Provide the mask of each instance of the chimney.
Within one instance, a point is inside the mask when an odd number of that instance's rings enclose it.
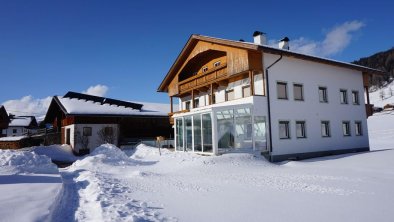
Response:
[[[266,45],[267,43],[266,38],[266,34],[262,32],[258,31],[255,31],[253,34],[254,42],[255,44],[262,45]]]
[[[289,41],[290,41],[288,37],[285,37],[279,41],[279,47],[280,49],[284,49],[289,50]]]

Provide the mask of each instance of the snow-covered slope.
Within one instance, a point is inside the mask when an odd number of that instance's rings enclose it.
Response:
[[[51,183],[47,183],[47,177],[22,184],[14,183],[10,186],[0,182],[0,204],[7,203],[14,207],[14,211],[4,210],[7,205],[1,205],[0,216],[17,221],[30,221],[17,206],[27,204],[30,210],[22,209],[34,216],[43,215],[53,221],[182,221],[353,221],[391,221],[394,216],[394,203],[392,199],[394,195],[394,148],[394,112],[381,112],[367,119],[372,152],[358,153],[318,158],[301,161],[292,161],[276,164],[270,163],[258,154],[250,153],[236,153],[217,156],[203,156],[191,153],[173,152],[162,148],[161,156],[156,148],[140,145],[134,150],[123,151],[109,144],[103,145],[86,157],[77,161],[70,167],[60,170],[64,188],[57,203],[53,199],[56,195]],[[36,189],[33,198],[43,194],[43,198],[48,198],[46,203],[54,203],[51,209],[40,203],[28,200],[12,194],[11,188],[17,187],[19,196],[32,195],[31,191],[25,187],[32,187]],[[4,173],[7,164],[3,164],[0,168]],[[40,187],[33,187],[42,183]]]
[[[381,89],[379,89],[371,93],[370,94],[370,102],[372,105],[373,103],[375,107],[384,107],[384,105],[389,104],[394,104],[394,81],[391,82],[391,83]],[[383,95],[383,100],[382,97],[382,93]]]

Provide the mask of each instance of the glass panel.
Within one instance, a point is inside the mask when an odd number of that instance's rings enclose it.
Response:
[[[185,147],[187,151],[192,151],[192,123],[191,116],[186,116],[188,117],[184,117],[185,123]]]
[[[356,135],[362,135],[362,133],[361,122],[356,122]]]
[[[297,138],[304,138],[306,137],[305,132],[305,122],[299,121],[300,122],[296,122],[296,134]]]
[[[280,139],[285,139],[289,138],[289,123],[286,121],[280,121],[279,124],[279,135]]]
[[[246,86],[242,88],[243,92],[241,93],[243,93],[243,97],[249,97],[250,95],[250,86]]]
[[[176,150],[179,151],[183,151],[183,123],[182,118],[178,118],[180,119],[176,119],[176,138],[177,136],[176,143]]]
[[[203,147],[203,152],[212,152],[212,127],[211,116],[208,112],[208,114],[203,114],[202,117],[202,123]]]
[[[193,117],[193,121],[194,139],[194,151],[197,152],[202,151],[202,146],[201,129],[201,116],[199,115],[194,115]]]
[[[353,91],[352,94],[352,98],[353,104],[359,104],[358,93],[357,91]]]
[[[252,140],[252,121],[251,117],[250,110],[249,108],[241,108],[243,109],[239,109],[235,110],[235,133],[234,144],[234,148],[251,148],[253,147]]]
[[[217,114],[218,135],[218,148],[220,149],[224,149],[233,148],[234,146],[234,126],[233,121],[234,123],[234,117],[233,110],[225,110],[223,111],[219,111],[215,114]]]
[[[296,84],[294,84],[294,99],[297,100],[303,100],[302,87],[302,85]]]
[[[287,99],[287,91],[286,93],[287,84],[285,83],[277,83],[277,87],[278,99]]]
[[[340,90],[340,99],[341,103],[346,104],[347,102],[347,94],[346,90]]]
[[[261,73],[259,74],[255,74],[254,77],[254,95],[263,95],[265,94],[263,78],[263,74]]]
[[[319,87],[319,101],[322,102],[327,102],[327,92],[326,88],[322,87]]]
[[[329,122],[322,122],[321,124],[322,136],[325,137],[329,137],[330,135],[329,126]]]
[[[266,126],[265,117],[261,116],[255,116],[254,119],[254,128],[255,136],[254,134],[255,145],[255,149],[258,150],[265,150],[267,149],[266,132]]]

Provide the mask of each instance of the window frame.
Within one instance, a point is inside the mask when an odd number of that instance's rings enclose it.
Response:
[[[229,101],[234,100],[235,98],[235,93],[234,89],[228,89],[230,90],[225,90],[225,101]],[[229,93],[233,93],[233,98],[230,100],[229,99],[228,97]]]
[[[322,120],[320,126],[321,124],[321,135],[323,138],[327,138],[331,137],[330,121],[326,120]],[[324,135],[322,134],[323,130],[322,131],[323,124],[325,127],[325,131],[326,135]]]
[[[293,83],[293,97],[294,101],[304,101],[304,88],[303,84],[299,83]],[[301,99],[297,99],[296,96],[295,90],[296,86],[301,88]]]
[[[348,104],[348,94],[346,89],[342,89],[338,90],[340,91],[340,104],[346,104],[344,105]],[[344,100],[345,101],[342,101],[342,97]],[[343,97],[341,96],[344,95]]]
[[[318,92],[319,102],[322,103],[328,103],[328,91],[327,87],[323,86],[319,86],[318,88]],[[320,95],[320,90],[322,90],[323,94],[322,93],[323,97],[322,99],[324,100],[321,100]]]
[[[280,100],[288,100],[288,89],[287,84],[288,86],[287,82],[279,81],[275,82],[278,84],[276,84],[277,94],[277,99]],[[285,86],[285,96],[284,98],[280,97],[279,88],[278,86],[281,85]]]
[[[191,102],[189,101],[185,101],[185,110],[190,110],[191,106]]]
[[[363,135],[362,122],[363,121],[355,121],[355,136],[361,136]]]
[[[85,136],[92,136],[92,127],[83,127],[82,131],[82,135]],[[88,133],[87,131],[88,129]]]
[[[242,98],[243,98],[251,96],[250,89],[251,89],[250,85],[244,85],[246,86],[242,86]],[[249,95],[247,96],[245,96],[245,90],[246,88],[249,92]]]
[[[354,90],[353,89],[351,94],[352,96],[352,104],[355,105],[360,105],[359,92],[360,91]],[[353,96],[356,95],[356,97]]]
[[[278,123],[279,139],[283,140],[290,139],[291,139],[290,130],[290,121],[286,120],[279,120]],[[287,137],[281,137],[281,129],[280,125],[283,124],[285,124],[286,136]]]
[[[306,131],[306,121],[304,120],[298,120],[296,121],[295,122],[296,138],[299,139],[303,139],[307,138]],[[301,125],[302,127],[302,134],[303,134],[302,136],[298,136],[297,125],[299,124],[303,124]]]
[[[351,130],[350,121],[342,121],[342,126],[343,136],[348,137],[352,136],[351,135]],[[346,128],[343,127],[345,126]]]
[[[197,108],[200,107],[199,104],[199,98],[195,98],[193,102],[193,108]]]

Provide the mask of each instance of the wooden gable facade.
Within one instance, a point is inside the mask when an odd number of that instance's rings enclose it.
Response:
[[[237,42],[231,42],[219,39],[196,35],[192,35],[185,46],[158,89],[159,92],[167,92],[170,97],[171,103],[171,116],[173,112],[173,97],[181,98],[185,96],[190,96],[194,97],[195,93],[202,92],[207,92],[210,96],[209,101],[209,105],[214,104],[213,92],[220,86],[225,86],[232,82],[242,79],[249,78],[251,83],[250,90],[250,95],[253,95],[253,78],[256,73],[263,73],[262,55],[262,51],[258,50],[258,46],[249,43]],[[179,112],[184,112],[188,110],[182,110]]]

